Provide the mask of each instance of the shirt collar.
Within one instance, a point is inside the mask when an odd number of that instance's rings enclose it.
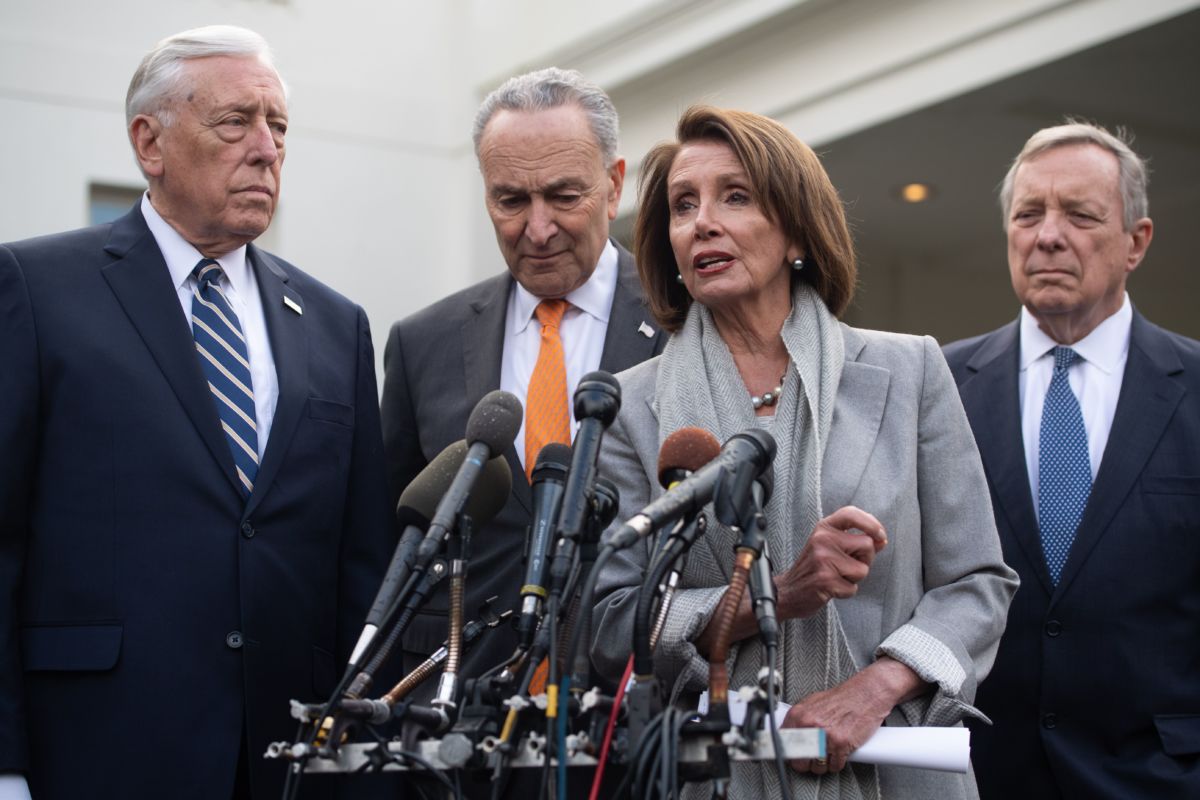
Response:
[[[185,287],[195,266],[204,256],[161,216],[153,206],[146,191],[142,196],[141,209],[144,218],[165,260],[174,286],[178,289]],[[247,247],[244,245],[216,259],[234,291],[244,296],[245,287],[252,278],[247,262]]]
[[[611,240],[606,242],[605,247],[592,274],[586,282],[565,296],[570,305],[589,315],[602,323],[607,324],[610,315],[618,277],[618,253]],[[517,282],[514,287],[514,309],[512,334],[518,334],[524,331],[533,318],[537,306],[542,299],[532,294]]]
[[[1082,358],[1102,370],[1105,374],[1112,375],[1118,368],[1126,356],[1129,344],[1132,319],[1132,307],[1126,291],[1120,310],[1103,320],[1090,334],[1070,347]],[[1037,319],[1023,306],[1020,318],[1020,337],[1021,371],[1028,369],[1033,363],[1053,350],[1058,344],[1038,326]]]

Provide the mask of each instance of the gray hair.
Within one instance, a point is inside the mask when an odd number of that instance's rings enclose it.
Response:
[[[1133,137],[1124,129],[1119,127],[1115,135],[1099,125],[1082,120],[1068,119],[1064,124],[1042,129],[1029,138],[1013,162],[1001,185],[999,199],[1005,226],[1007,226],[1010,213],[1016,172],[1022,164],[1049,150],[1059,147],[1078,144],[1094,144],[1113,154],[1117,160],[1119,171],[1119,190],[1123,205],[1123,230],[1130,231],[1138,220],[1148,215],[1148,169],[1146,160],[1133,151],[1130,145]]]
[[[475,152],[478,158],[481,139],[488,123],[497,112],[503,110],[531,112],[548,110],[572,104],[579,106],[584,112],[603,156],[605,167],[611,167],[617,160],[619,125],[617,112],[610,98],[599,86],[587,80],[577,71],[551,67],[510,78],[489,94],[480,106],[474,121],[473,136]]]
[[[168,101],[178,90],[185,60],[216,56],[255,57],[278,73],[268,44],[259,34],[244,28],[226,25],[215,25],[185,31],[163,39],[148,53],[144,56],[131,81],[126,95],[126,126],[130,125],[135,117],[141,114],[155,115],[166,127],[174,122],[174,114]],[[280,76],[286,98],[287,89]]]

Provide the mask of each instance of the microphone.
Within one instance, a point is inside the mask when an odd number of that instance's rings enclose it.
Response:
[[[773,647],[777,644],[779,627],[776,612],[776,592],[771,576],[772,568],[767,541],[760,530],[752,538],[757,537],[761,543],[761,549],[749,574],[749,582],[753,608],[764,645]],[[756,512],[757,519],[761,521],[762,511],[770,497],[773,490],[773,470],[767,470],[752,484],[751,491],[752,502]]]
[[[774,458],[776,447],[774,439],[767,432],[753,428],[732,436],[722,448],[718,456],[648,505],[614,532],[607,543],[615,549],[622,549],[684,515],[700,509],[711,500],[719,485],[726,481],[726,474],[731,474],[736,483],[742,472],[749,470],[753,476],[761,475]]]
[[[718,456],[721,450],[721,445],[714,435],[705,429],[697,427],[684,427],[673,432],[662,442],[658,462],[658,477],[660,485],[665,490],[669,490]]]
[[[454,525],[483,469],[485,463],[505,450],[513,441],[522,423],[523,411],[520,401],[511,393],[496,390],[485,395],[475,407],[469,418],[466,430],[467,451],[457,472],[437,506],[425,536],[418,548],[417,566],[422,568],[427,566]]]
[[[528,547],[525,577],[520,592],[522,598],[521,613],[516,625],[521,638],[521,649],[528,649],[537,627],[539,603],[546,598],[546,570],[549,551],[560,510],[571,459],[571,447],[554,441],[541,449],[532,473],[532,519],[528,532]]]
[[[615,419],[620,407],[621,391],[617,379],[605,371],[594,371],[584,375],[574,393],[574,410],[579,426],[572,449],[572,462],[564,493],[557,531],[558,539],[551,574],[553,591],[561,591],[571,570],[575,544],[583,537],[589,511],[589,499],[595,479],[596,465],[602,435]]]
[[[370,647],[402,588],[407,582],[415,563],[418,547],[441,498],[450,486],[467,454],[466,442],[461,440],[446,447],[410,482],[401,495],[396,512],[398,521],[405,527],[349,662],[351,667],[357,667]],[[464,509],[480,525],[486,524],[497,515],[506,503],[511,490],[511,476],[507,463],[502,456],[497,456],[487,463]]]

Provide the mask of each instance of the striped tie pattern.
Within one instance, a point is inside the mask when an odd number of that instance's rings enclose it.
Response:
[[[218,282],[223,273],[219,264],[213,259],[202,259],[192,272],[198,284],[192,303],[192,324],[195,344],[206,379],[216,405],[221,423],[233,455],[238,477],[246,496],[251,493],[259,465],[256,412],[246,344],[239,320]]]
[[[1069,384],[1069,368],[1080,357],[1071,347],[1054,347],[1054,366],[1052,379],[1046,395],[1040,426],[1039,453],[1039,524],[1045,560],[1054,584],[1058,582],[1090,494],[1092,480],[1087,436],[1079,403]]]
[[[525,464],[527,476],[530,480],[537,456],[545,445],[554,442],[570,445],[570,432],[565,357],[559,329],[568,304],[564,299],[541,300],[534,313],[541,326],[541,341],[539,353],[529,384],[526,401],[525,440]]]

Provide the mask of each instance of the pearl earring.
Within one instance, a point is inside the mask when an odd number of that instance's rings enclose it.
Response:
[[[685,282],[681,273],[677,273],[676,278],[676,282],[682,284]]]
[[[804,259],[801,257],[794,260],[791,265],[793,270],[798,272],[804,269],[805,263]]]

